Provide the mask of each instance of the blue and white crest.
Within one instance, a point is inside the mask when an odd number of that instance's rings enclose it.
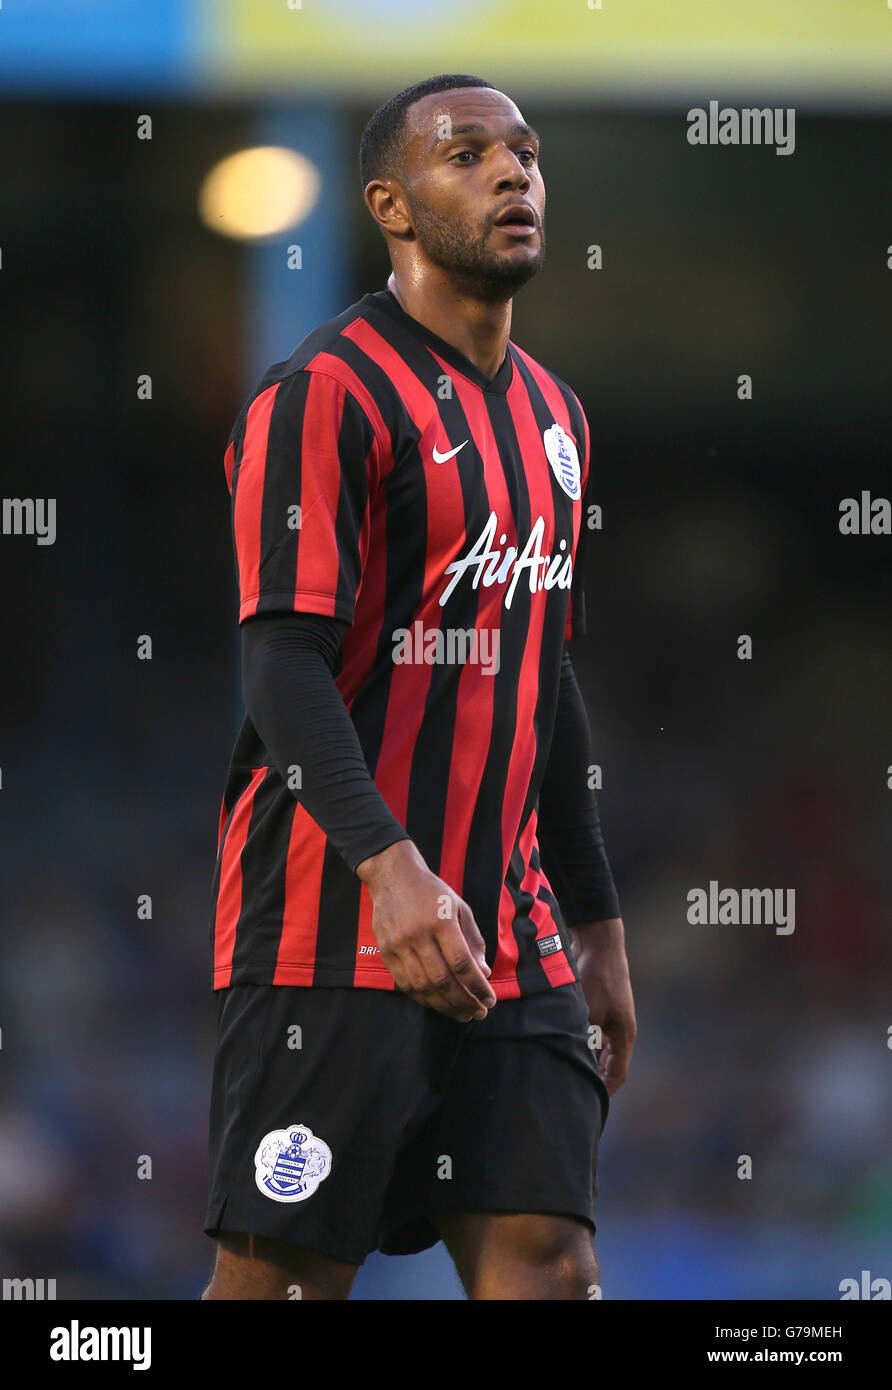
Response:
[[[559,424],[555,423],[543,433],[543,440],[547,457],[554,473],[562,489],[575,501],[581,494],[579,461],[575,444]]]
[[[304,1200],[311,1196],[331,1170],[332,1155],[328,1146],[305,1125],[295,1124],[284,1129],[270,1132],[262,1139],[255,1155],[255,1177],[258,1188],[265,1195],[278,1202],[294,1202]]]

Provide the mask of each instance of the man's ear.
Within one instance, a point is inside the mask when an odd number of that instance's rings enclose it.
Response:
[[[373,218],[384,233],[404,239],[415,232],[405,195],[400,185],[395,179],[388,178],[369,182],[365,189],[364,194],[366,203]]]

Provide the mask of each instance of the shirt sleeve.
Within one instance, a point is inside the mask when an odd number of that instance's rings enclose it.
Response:
[[[239,594],[239,621],[276,612],[304,612],[351,622],[368,546],[369,512],[379,481],[379,451],[373,427],[354,396],[332,376],[305,368],[259,391],[239,418],[227,451],[226,468],[231,492],[233,539]]]

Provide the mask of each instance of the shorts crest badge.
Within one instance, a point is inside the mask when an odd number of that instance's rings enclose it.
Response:
[[[262,1139],[255,1155],[255,1180],[260,1191],[273,1200],[281,1202],[295,1202],[305,1200],[312,1195],[331,1170],[332,1155],[328,1146],[305,1125],[297,1124],[283,1129],[270,1132]]]
[[[550,428],[544,431],[543,440],[547,457],[554,473],[561,487],[569,497],[575,500],[581,496],[579,460],[575,444],[559,424],[554,423]]]

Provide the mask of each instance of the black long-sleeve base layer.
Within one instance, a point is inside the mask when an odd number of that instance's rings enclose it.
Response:
[[[554,730],[539,800],[538,835],[541,859],[568,926],[620,917],[620,909],[602,833],[596,795],[589,783],[593,762],[590,723],[569,654],[565,649],[562,662]]]
[[[242,687],[247,711],[273,763],[353,872],[362,861],[409,835],[391,812],[370,775],[356,731],[333,677],[346,624],[336,619],[301,613],[283,613],[249,619],[242,624]],[[619,917],[619,907],[601,831],[596,798],[588,783],[592,759],[589,721],[568,653],[564,652],[553,738],[540,796],[538,831],[543,864],[568,925]]]

